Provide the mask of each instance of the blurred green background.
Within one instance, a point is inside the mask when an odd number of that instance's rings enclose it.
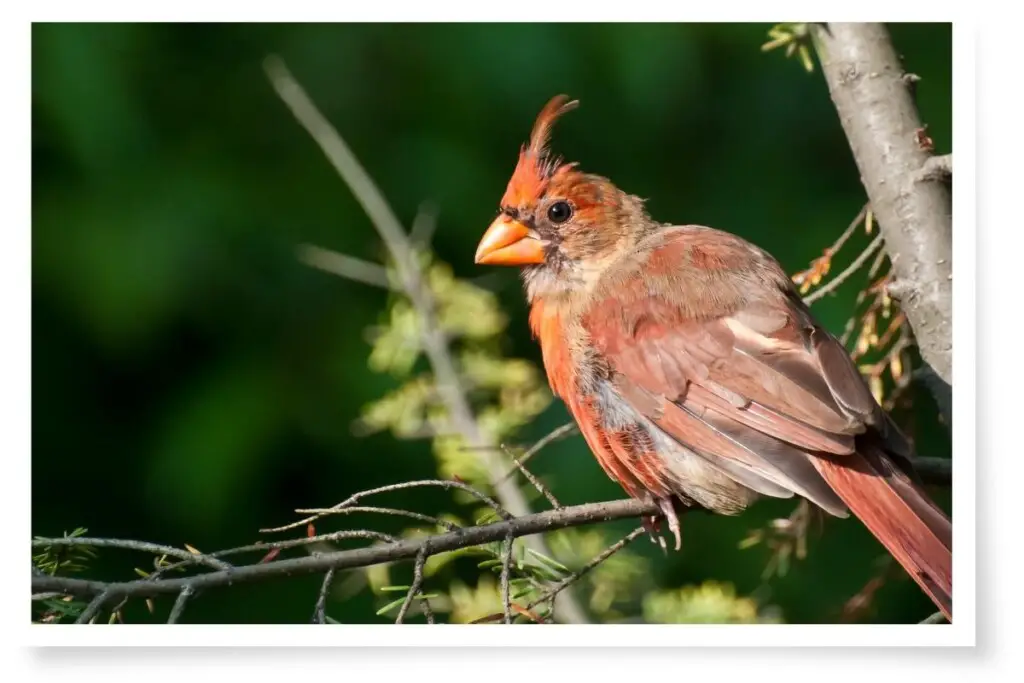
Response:
[[[505,353],[539,362],[515,272],[479,269],[471,262],[478,238],[489,223],[535,115],[552,94],[565,92],[582,103],[555,131],[554,149],[644,198],[658,220],[707,224],[741,234],[772,251],[791,272],[804,268],[845,228],[864,202],[863,190],[820,71],[809,74],[780,51],[761,53],[769,24],[278,25],[274,24],[36,25],[33,29],[33,476],[32,533],[51,536],[84,525],[92,535],[140,539],[212,550],[255,541],[258,528],[292,521],[296,507],[331,505],[359,489],[437,474],[429,443],[353,435],[352,424],[363,406],[394,387],[394,379],[368,371],[366,328],[376,323],[386,304],[385,292],[318,272],[297,262],[294,247],[304,241],[372,260],[383,256],[376,234],[349,191],[275,95],[260,66],[266,54],[279,54],[361,159],[403,221],[410,222],[424,200],[439,208],[433,248],[458,274],[497,292],[511,320]],[[785,577],[762,581],[767,548],[736,549],[748,531],[792,509],[792,503],[765,502],[738,519],[694,515],[684,519],[683,551],[663,557],[644,540],[636,548],[651,557],[655,583],[666,588],[718,578],[776,605],[788,622],[836,622],[845,602],[877,574],[883,550],[856,521],[829,520]],[[920,75],[918,103],[938,153],[951,151],[951,28],[947,24],[891,26],[907,68]],[[307,622],[320,579],[313,577],[213,591],[188,607],[188,622]],[[575,435],[538,456],[534,467],[566,504],[622,497]],[[914,584],[894,571],[863,620],[916,622],[934,610]],[[378,621],[375,598],[364,591],[329,604],[327,612],[342,622]],[[857,287],[849,287],[815,307],[826,325],[839,332],[849,315]],[[90,574],[124,578],[148,559],[102,551]],[[450,496],[424,490],[398,498],[402,506],[435,514],[455,507]],[[949,455],[948,435],[920,420],[914,434],[923,453]],[[520,436],[527,443],[568,419],[557,402]],[[374,528],[398,530],[403,524],[384,518]],[[471,584],[476,570],[470,563],[459,570]],[[919,414],[934,410],[921,391]],[[148,620],[141,606],[131,617]]]

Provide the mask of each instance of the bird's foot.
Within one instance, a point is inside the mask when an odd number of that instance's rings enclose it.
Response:
[[[674,502],[671,497],[656,499],[675,539],[675,550],[679,550],[681,546],[681,534],[679,521],[674,506]],[[652,542],[659,546],[667,552],[666,539],[660,535],[660,516],[653,515],[643,517],[642,522],[650,537]]]
[[[652,543],[659,546],[663,552],[667,552],[666,543],[664,537],[660,535],[659,531],[660,527],[660,518],[655,515],[651,515],[642,517],[642,523],[647,532]]]
[[[678,551],[681,549],[681,533],[679,521],[674,506],[674,501],[671,497],[658,499],[659,504],[668,522],[669,529],[673,533],[675,540],[675,550]]]

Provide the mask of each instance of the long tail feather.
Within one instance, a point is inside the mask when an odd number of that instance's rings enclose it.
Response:
[[[814,459],[815,465],[837,494],[930,597],[948,620],[952,621],[952,528],[950,519],[876,447],[863,447],[855,454],[840,456],[822,456]]]

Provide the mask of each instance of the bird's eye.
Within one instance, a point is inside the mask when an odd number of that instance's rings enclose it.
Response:
[[[573,211],[569,203],[565,201],[557,201],[548,208],[547,216],[550,221],[555,224],[560,224],[565,222],[571,218]]]

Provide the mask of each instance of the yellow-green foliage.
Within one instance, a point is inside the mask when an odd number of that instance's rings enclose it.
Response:
[[[498,582],[492,574],[482,573],[479,578],[476,586],[471,587],[460,581],[453,581],[450,587],[450,594],[451,608],[450,621],[454,623],[468,623],[474,620],[496,613],[502,612],[503,608]]]
[[[495,444],[501,443],[547,408],[552,398],[541,372],[528,361],[501,357],[501,338],[508,323],[493,293],[454,277],[450,267],[423,255],[421,264],[433,301],[438,323],[448,339],[462,383],[474,408],[478,427],[487,440]],[[400,386],[364,408],[360,426],[367,431],[390,430],[397,438],[431,437],[440,475],[445,478],[458,477],[477,487],[488,491],[490,484],[479,454],[468,448],[461,435],[455,433],[448,421],[448,415],[429,373],[412,375],[422,353],[420,319],[407,297],[395,294],[380,326],[373,331],[369,366],[375,371],[389,374],[404,381]]]
[[[733,585],[712,581],[708,581],[698,586],[686,586],[680,589],[668,591],[655,591],[643,596],[643,613],[645,621],[651,623],[779,623],[779,618],[768,611],[760,612],[758,603],[750,598],[737,597]]]
[[[787,22],[775,25],[768,31],[768,35],[771,40],[761,46],[762,51],[769,51],[785,46],[785,57],[791,57],[797,55],[804,69],[810,74],[814,68],[811,53],[811,37],[808,23]]]
[[[591,589],[589,607],[594,613],[605,618],[614,619],[622,616],[616,607],[636,601],[651,586],[648,560],[631,552],[627,546],[606,559],[586,575],[585,580]],[[550,534],[551,549],[573,569],[577,569],[605,550],[615,539],[609,537],[601,528],[568,528]]]

